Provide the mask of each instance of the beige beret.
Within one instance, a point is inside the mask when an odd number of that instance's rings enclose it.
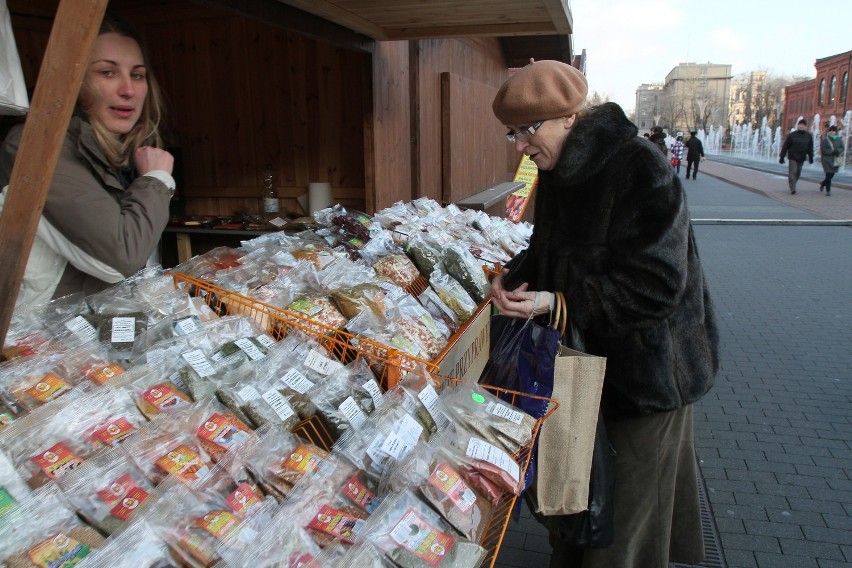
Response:
[[[533,61],[515,73],[501,86],[492,104],[494,115],[505,125],[529,125],[539,120],[545,120],[574,114],[584,107],[588,86],[585,76],[577,69],[563,62],[551,60]]]

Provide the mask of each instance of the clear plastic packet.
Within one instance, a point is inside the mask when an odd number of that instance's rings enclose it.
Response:
[[[156,344],[178,337],[202,331],[204,322],[218,317],[203,302],[199,304],[193,301],[193,311],[190,315],[168,316],[151,326],[136,338],[130,356],[130,360],[137,360]],[[201,306],[207,308],[205,311]]]
[[[435,269],[443,266],[441,247],[437,242],[432,239],[425,233],[414,233],[409,238],[406,244],[405,251],[413,261],[420,273],[428,278],[432,274]]]
[[[122,530],[135,519],[144,506],[148,506],[157,499],[154,488],[142,471],[119,450],[111,449],[96,455],[75,470],[57,481],[67,500],[82,519],[105,534],[109,535]]]
[[[0,523],[0,564],[9,568],[53,565],[57,559],[64,558],[64,566],[76,564],[91,554],[93,550],[103,545],[104,539],[96,530],[84,524],[67,504],[57,486],[51,485],[29,495],[12,507],[4,514]]]
[[[249,335],[224,342],[217,347],[210,358],[218,370],[235,371],[246,363],[255,364],[266,359],[270,349],[277,343],[267,334],[263,333],[258,335]]]
[[[372,266],[380,278],[384,278],[404,288],[410,287],[420,275],[420,272],[408,256],[401,252],[385,255],[378,259]]]
[[[243,551],[255,542],[258,535],[272,518],[270,503],[264,503],[245,516],[238,515],[226,500],[216,495],[170,481],[163,486],[161,499],[154,506],[147,508],[143,517],[161,539],[167,543],[172,554],[179,558],[182,565],[197,567],[210,567],[223,560],[219,552],[225,545],[237,551]]]
[[[363,532],[365,540],[371,543],[400,568],[422,568],[428,566],[436,568],[475,568],[483,561],[487,551],[477,544],[461,536],[442,518],[426,504],[410,491],[405,490],[390,496],[368,522]]]
[[[0,451],[0,518],[10,508],[30,494],[31,490],[24,481],[16,470],[12,462],[4,452]]]
[[[172,568],[177,566],[177,561],[171,556],[167,545],[156,533],[151,525],[144,518],[130,524],[126,530],[106,540],[103,546],[95,550],[84,559],[81,563],[76,565],[80,568]]]
[[[2,357],[6,360],[33,355],[57,348],[56,344],[59,342],[66,346],[72,346],[69,340],[70,330],[59,323],[90,312],[82,294],[76,293],[34,306],[21,306],[13,313],[2,351]]]
[[[201,441],[190,426],[191,414],[186,412],[174,412],[166,419],[158,419],[147,424],[134,435],[119,446],[123,453],[141,469],[149,481],[156,486],[171,476],[188,485],[197,484],[209,475],[214,464]]]
[[[425,359],[432,360],[436,358],[446,346],[451,331],[441,320],[437,320],[411,296],[407,295],[399,301],[395,307],[393,319],[394,338],[403,338],[419,346],[425,355]]]
[[[426,287],[417,297],[418,302],[422,305],[435,321],[441,322],[446,326],[450,333],[455,333],[463,322],[459,320],[458,316],[440,297],[431,287]]]
[[[318,545],[324,549],[332,545],[348,546],[354,543],[361,528],[369,516],[365,511],[348,503],[331,486],[312,478],[309,486],[300,486],[300,491],[292,496],[283,507],[290,510],[293,522],[305,530]]]
[[[511,454],[517,454],[521,448],[531,443],[536,423],[535,419],[523,411],[500,399],[487,390],[476,384],[462,383],[443,393],[443,401],[451,417],[466,428],[491,443],[499,446]]]
[[[175,418],[186,421],[189,429],[194,432],[202,447],[214,462],[219,462],[227,452],[235,451],[256,436],[252,429],[236,415],[215,399],[211,398],[199,402],[187,409],[182,411]]]
[[[55,401],[71,393],[75,386],[74,377],[69,376],[62,364],[63,355],[59,353],[48,353],[14,360],[0,366],[0,389],[4,404],[14,420],[40,407]]]
[[[457,317],[459,322],[466,322],[473,316],[477,308],[477,305],[465,289],[458,281],[442,270],[438,269],[432,273],[429,279],[431,288],[436,292],[439,297],[454,313]]]
[[[482,268],[482,263],[478,260],[464,247],[456,243],[451,243],[445,246],[443,259],[447,272],[459,282],[477,304],[483,302],[490,293],[490,284]]]
[[[347,568],[353,566],[360,568],[394,568],[395,564],[390,559],[385,556],[374,546],[368,542],[360,542],[349,549],[343,558],[336,558],[329,562],[322,564],[324,566],[329,566],[333,568]],[[326,560],[325,556],[320,559]]]
[[[332,437],[336,440],[351,428],[359,429],[375,409],[384,405],[384,396],[368,363],[361,357],[332,374],[327,380],[308,391],[307,395],[317,409],[317,414]]]
[[[345,318],[349,321],[363,311],[370,311],[377,317],[383,317],[389,307],[386,300],[387,292],[376,283],[367,282],[348,287],[342,287],[335,289],[332,293],[333,300]]]
[[[478,490],[467,483],[456,452],[450,447],[433,444],[428,445],[420,443],[394,472],[390,484],[391,491],[398,492],[406,488],[414,491],[464,537],[475,542],[479,542],[486,530],[493,514],[493,506],[491,500],[478,493]]]
[[[248,566],[255,568],[324,568],[328,565],[319,561],[323,552],[304,529],[293,523],[287,510],[278,512],[267,527],[260,533],[251,549],[243,552],[240,556],[233,557],[228,549],[223,554],[227,561],[226,568],[244,568]]]
[[[137,365],[125,373],[121,379],[121,387],[129,392],[138,408],[146,418],[151,419],[165,412],[169,412],[188,407],[194,402],[183,383],[179,384],[162,373],[161,369],[156,370],[148,365]]]
[[[437,445],[443,445],[455,452],[458,462],[460,472],[469,486],[473,487],[494,505],[498,504],[504,491],[518,496],[523,488],[522,470],[518,462],[501,447],[495,445],[467,430],[459,424],[452,424],[448,429],[439,434],[438,438],[432,441]]]
[[[332,293],[338,289],[351,287],[366,283],[374,283],[377,278],[376,272],[371,267],[367,266],[360,262],[353,261],[345,258],[341,258],[318,273],[319,284],[324,291],[328,293]]]
[[[127,359],[131,357],[134,341],[148,328],[149,315],[143,310],[144,304],[128,301],[120,304],[116,303],[107,307],[107,311],[97,313],[88,317],[98,332],[98,341],[109,344],[110,354],[120,359]]]
[[[438,392],[440,385],[436,389],[436,383],[424,366],[418,365],[414,370],[404,373],[398,384],[392,391],[401,393],[398,398],[403,408],[418,421],[431,436],[435,435],[441,430],[447,427],[449,420],[446,410]]]
[[[106,346],[97,342],[89,342],[66,353],[61,362],[62,366],[74,384],[80,384],[84,381],[88,381],[96,385],[103,385],[124,373],[126,366],[115,357],[111,356]]]

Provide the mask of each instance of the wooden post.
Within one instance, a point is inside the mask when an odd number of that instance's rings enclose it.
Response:
[[[70,119],[88,63],[92,46],[98,32],[109,0],[60,0],[26,121],[18,154],[12,171],[4,207],[0,219],[0,262],[3,266],[0,277],[0,347],[4,343],[39,221]]]

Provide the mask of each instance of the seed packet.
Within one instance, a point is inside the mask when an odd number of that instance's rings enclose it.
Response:
[[[151,483],[158,485],[171,475],[187,485],[197,484],[209,475],[214,464],[203,443],[190,426],[191,412],[172,412],[167,419],[158,419],[147,424],[135,435],[123,443],[120,447],[124,454],[142,470]]]
[[[104,539],[98,532],[83,523],[65,501],[58,487],[51,485],[28,496],[6,512],[0,524],[0,562],[10,568],[18,568],[34,566],[70,566],[78,563],[91,554],[93,550],[103,545]],[[61,564],[54,564],[59,558],[64,559]]]
[[[452,417],[466,428],[492,443],[501,447],[511,454],[517,454],[521,448],[530,445],[537,421],[525,412],[495,396],[489,391],[478,385],[465,383],[446,390],[443,396],[443,401]]]
[[[493,512],[492,502],[479,493],[476,487],[468,484],[461,468],[464,463],[450,446],[438,445],[433,442],[429,445],[420,443],[394,472],[390,485],[392,491],[399,491],[406,488],[414,491],[462,535],[475,542],[479,542],[487,527]]]
[[[363,530],[365,540],[371,543],[400,568],[422,568],[430,566],[434,568],[475,568],[483,561],[487,551],[477,544],[461,536],[445,521],[427,505],[410,491],[406,490],[390,496],[372,517]]]
[[[132,521],[142,508],[156,501],[158,497],[152,485],[141,470],[119,450],[111,449],[96,455],[72,472],[57,481],[70,505],[87,523],[108,535],[122,530]]]

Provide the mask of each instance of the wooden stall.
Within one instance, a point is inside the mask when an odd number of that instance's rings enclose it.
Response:
[[[371,213],[395,203],[423,196],[450,203],[512,178],[518,156],[504,140],[504,130],[491,113],[491,100],[511,67],[524,65],[530,58],[571,61],[571,15],[566,0],[537,0],[521,3],[505,0],[428,2],[405,0],[111,0],[107,8],[134,23],[147,42],[152,65],[166,93],[169,111],[169,149],[175,154],[178,189],[173,211],[177,215],[220,215],[259,210],[263,167],[271,163],[283,213],[304,214],[298,198],[305,195],[310,182],[330,182],[336,202]],[[62,27],[60,0],[7,0],[27,85],[32,89],[49,65],[44,56],[49,37]],[[1,277],[0,292],[6,292],[0,337],[4,337],[23,268]],[[23,239],[25,251],[16,245],[0,249],[25,265],[31,240]],[[88,43],[68,42],[67,50],[88,49]],[[72,106],[77,86],[67,92],[65,103]],[[68,120],[52,125],[62,134]],[[11,121],[1,118],[0,137]],[[41,205],[28,213],[37,220]],[[75,0],[75,9],[89,2]],[[83,31],[65,30],[71,37]]]

